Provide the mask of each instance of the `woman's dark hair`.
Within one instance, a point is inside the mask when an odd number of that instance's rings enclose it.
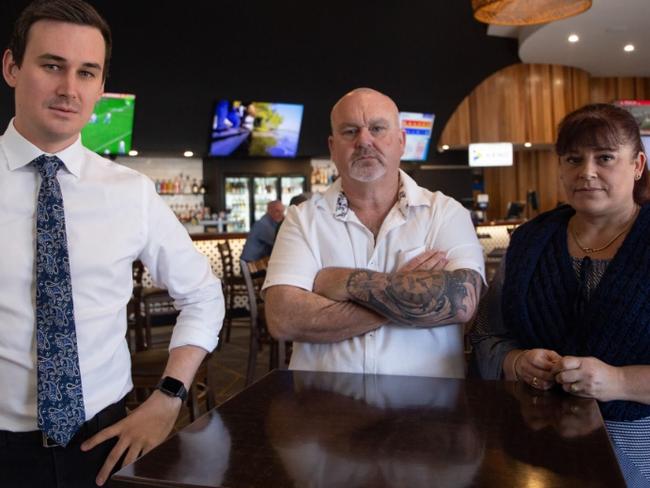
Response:
[[[65,22],[97,28],[101,33],[105,42],[105,57],[103,71],[103,80],[107,78],[112,46],[111,32],[107,23],[92,6],[82,0],[35,0],[26,7],[22,12],[15,23],[8,47],[12,54],[14,60],[19,68],[22,64],[28,40],[29,31],[32,25],[41,20],[47,20]]]
[[[622,145],[629,144],[633,147],[635,156],[641,152],[645,152],[641,138],[638,124],[630,112],[615,105],[598,103],[587,105],[565,116],[558,126],[558,135],[555,147],[558,156],[562,156],[579,148],[617,148]],[[635,181],[633,193],[634,200],[637,204],[642,205],[650,201],[650,178],[648,170],[644,168],[640,179]]]

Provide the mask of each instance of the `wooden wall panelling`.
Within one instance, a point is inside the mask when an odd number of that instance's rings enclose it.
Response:
[[[490,206],[488,210],[488,219],[497,220],[505,217],[508,201],[526,201],[528,190],[535,190],[537,193],[540,213],[554,208],[559,201],[564,201],[564,195],[560,184],[557,158],[552,150],[530,150],[526,151],[516,151],[514,165],[510,167],[486,168],[483,171],[486,192],[490,195]],[[536,214],[531,210],[526,214],[531,217]]]
[[[590,101],[593,103],[609,103],[616,100],[629,99],[645,100],[650,98],[650,78],[610,78],[594,77],[589,80]]]
[[[450,118],[444,129],[440,140],[451,146],[463,145],[463,141],[471,141],[469,106],[469,97],[465,97],[458,107],[456,109],[452,118]]]

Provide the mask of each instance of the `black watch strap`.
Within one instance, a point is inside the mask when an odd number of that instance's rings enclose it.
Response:
[[[187,399],[188,393],[182,381],[179,380],[170,376],[164,376],[157,384],[156,388],[165,394],[171,397],[175,397],[180,398],[183,403]]]

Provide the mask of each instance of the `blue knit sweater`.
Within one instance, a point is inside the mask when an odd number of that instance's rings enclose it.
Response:
[[[502,311],[504,323],[524,348],[545,348],[557,351],[560,355],[593,356],[613,366],[650,364],[650,204],[641,209],[637,219],[584,308],[575,306],[579,293],[579,284],[572,266],[567,244],[567,224],[574,211],[571,207],[564,206],[541,215],[520,227],[513,233],[506,257],[506,273],[503,291]],[[623,401],[612,401],[599,404],[603,415],[607,420],[631,420],[650,416],[650,405]]]

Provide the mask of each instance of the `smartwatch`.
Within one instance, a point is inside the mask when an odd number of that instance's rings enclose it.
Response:
[[[183,403],[187,399],[188,393],[182,381],[175,378],[169,376],[165,376],[157,384],[156,388],[165,394],[171,397],[175,397],[180,398]]]

